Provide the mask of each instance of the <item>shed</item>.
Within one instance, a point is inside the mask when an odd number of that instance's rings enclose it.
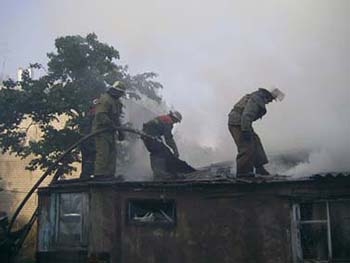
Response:
[[[38,189],[39,203],[37,262],[54,263],[64,262],[163,263],[210,263],[214,262],[227,263],[282,263],[313,262],[350,262],[350,173],[335,173],[321,174],[296,178],[278,175],[265,177],[245,178],[235,178],[225,167],[215,167],[196,172],[182,179],[171,181],[124,182],[113,180],[108,181],[84,180],[59,181],[54,185]]]

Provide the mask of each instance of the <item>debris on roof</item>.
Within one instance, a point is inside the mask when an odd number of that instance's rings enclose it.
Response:
[[[176,186],[201,185],[228,184],[259,184],[282,183],[305,181],[311,181],[333,179],[335,178],[346,177],[350,180],[350,172],[337,173],[335,172],[323,173],[301,176],[295,176],[275,174],[266,176],[256,175],[253,177],[237,177],[232,162],[224,162],[220,163],[216,163],[206,167],[201,168],[194,172],[184,175],[172,180],[135,181],[122,180],[118,178],[106,180],[93,180],[95,179],[88,180],[76,179],[59,181],[51,186],[56,187],[61,187],[68,184],[81,185],[107,185],[114,184],[119,186],[130,187]]]

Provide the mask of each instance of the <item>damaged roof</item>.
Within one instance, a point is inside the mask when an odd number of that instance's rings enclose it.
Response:
[[[195,172],[186,175],[184,180],[187,181],[191,180],[196,181],[228,181],[232,183],[274,183],[281,182],[304,181],[324,179],[343,177],[348,177],[350,180],[350,172],[331,172],[319,173],[310,175],[306,175],[300,176],[274,174],[266,176],[258,175],[253,176],[255,177],[237,177],[232,166],[229,162],[225,163],[215,164],[201,169]]]
[[[263,184],[282,183],[303,182],[345,178],[346,180],[350,180],[350,172],[332,172],[301,176],[279,175],[278,174],[265,176],[256,175],[255,177],[237,177],[233,172],[232,163],[224,163],[214,164],[200,169],[194,172],[184,175],[172,180],[165,180],[133,181],[121,180],[118,178],[107,180],[99,180],[98,178],[92,179],[81,179],[61,180],[50,186],[51,187],[61,187],[68,184],[79,185],[107,185],[114,184],[123,187],[152,187],[156,186],[169,187],[175,186],[175,187],[200,185],[233,184]]]

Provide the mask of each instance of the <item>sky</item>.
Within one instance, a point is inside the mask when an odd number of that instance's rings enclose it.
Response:
[[[161,0],[98,0],[60,0],[0,0],[0,74],[14,76],[18,67],[24,67],[32,62],[47,63],[46,53],[54,50],[54,39],[59,36],[96,33],[100,41],[110,44],[120,51],[122,64],[128,64],[132,73],[151,71],[159,74],[158,80],[164,85],[163,96],[167,103],[183,113],[184,120],[176,129],[182,155],[191,160],[191,153],[185,151],[188,141],[215,148],[217,153],[213,161],[235,159],[236,149],[227,129],[227,114],[240,97],[261,87],[268,88],[273,85],[281,89],[286,95],[285,101],[268,104],[268,113],[262,120],[255,123],[254,128],[261,138],[268,155],[282,154],[302,150],[310,152],[310,158],[293,169],[294,173],[350,170],[350,103],[350,1],[346,0],[203,0],[179,0],[175,1]]]

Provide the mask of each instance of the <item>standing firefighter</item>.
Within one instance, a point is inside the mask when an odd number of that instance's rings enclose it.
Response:
[[[266,105],[276,99],[282,102],[284,95],[280,90],[275,88],[270,91],[260,88],[256,91],[246,95],[237,102],[229,114],[228,126],[231,134],[237,146],[238,152],[236,159],[237,169],[237,176],[254,176],[254,166],[255,168],[255,173],[262,175],[269,175],[269,173],[263,166],[269,162],[261,142],[258,136],[254,131],[252,127],[252,123],[266,114]]]
[[[143,132],[155,138],[159,139],[159,141],[153,140],[144,136],[143,140],[145,145],[147,149],[150,153],[150,157],[151,167],[153,171],[155,178],[159,179],[170,178],[176,176],[171,169],[169,162],[174,156],[178,159],[179,155],[178,150],[172,134],[173,125],[182,121],[182,115],[177,111],[170,111],[169,114],[156,117],[143,125]],[[162,141],[162,137],[164,137],[166,145],[159,142]]]
[[[116,153],[115,130],[112,129],[120,125],[120,118],[122,111],[122,104],[120,99],[125,93],[125,88],[122,82],[117,81],[98,99],[95,110],[95,116],[93,122],[93,132],[110,127],[110,130],[102,133],[95,136],[96,154],[94,172],[95,177],[113,177],[116,169]],[[119,131],[118,134],[118,140],[124,140],[124,134]]]

